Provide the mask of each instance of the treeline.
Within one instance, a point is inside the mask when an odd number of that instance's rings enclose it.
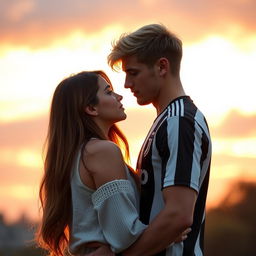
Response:
[[[206,218],[206,227],[205,234],[206,238],[205,249],[205,256],[252,256],[256,255],[256,237],[255,233],[256,229],[256,183],[240,182],[235,184],[234,184],[224,199],[219,205],[218,207],[208,211]]]

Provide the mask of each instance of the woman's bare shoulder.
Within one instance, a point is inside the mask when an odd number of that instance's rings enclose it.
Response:
[[[120,154],[121,152],[120,148],[114,142],[106,140],[94,139],[88,142],[85,148],[85,153],[92,156],[92,155],[111,154]]]
[[[104,168],[120,166],[124,165],[123,157],[120,148],[114,143],[110,141],[94,139],[88,142],[84,151],[83,157],[89,169],[94,170],[101,170],[103,166]]]
[[[84,161],[89,172],[93,175],[96,186],[97,187],[103,184],[112,180],[119,179],[126,179],[125,165],[120,148],[114,143],[110,141],[104,140],[95,140],[90,140],[86,146],[83,157],[84,157]]]

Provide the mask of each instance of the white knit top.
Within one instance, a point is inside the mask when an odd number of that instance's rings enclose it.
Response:
[[[109,244],[112,250],[116,253],[120,252],[127,248],[136,240],[146,227],[146,226],[139,221],[139,216],[138,212],[139,206],[139,194],[135,182],[127,167],[126,170],[128,180],[114,180],[103,185],[95,191],[84,185],[80,178],[79,167],[81,152],[79,152],[72,172],[71,181],[72,205],[72,222],[70,225],[71,234],[70,235],[69,249],[72,254],[82,254],[90,251],[91,249],[86,248],[85,243],[96,241]]]

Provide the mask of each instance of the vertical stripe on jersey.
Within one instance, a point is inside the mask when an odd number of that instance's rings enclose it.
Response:
[[[175,115],[178,116],[179,116],[180,106],[179,101],[175,101],[175,106],[176,110],[175,113],[176,111]]]
[[[154,170],[154,187],[156,191],[161,191],[162,189],[162,165],[160,159],[161,159],[159,155],[158,150],[156,146],[156,141],[157,137],[155,136],[152,146],[152,165]],[[154,193],[154,195],[151,213],[150,216],[150,222],[152,221],[164,206],[164,202],[163,197],[161,193]]]
[[[142,164],[147,161],[147,169],[143,169],[142,172],[141,178],[143,179],[143,175],[147,175],[147,182],[143,184],[142,182],[141,187],[141,191],[140,210],[140,219],[144,224],[148,225],[150,220],[150,214],[152,210],[152,205],[155,192],[154,182],[154,173],[152,167],[152,162],[145,158],[142,160]],[[151,155],[152,149],[153,148],[151,148],[148,154],[149,155]]]
[[[206,120],[205,119],[203,115],[200,111],[197,111],[195,118],[197,124],[201,129],[202,133],[201,138],[201,154],[200,165],[201,169],[200,182],[199,181],[200,187],[204,179],[205,175],[208,170],[208,168],[210,165],[211,154],[212,152],[210,140],[209,141],[210,136],[209,131]]]
[[[184,116],[184,100],[182,99],[180,99],[180,116]]]
[[[203,253],[201,249],[200,245],[201,231],[200,231],[198,236],[197,239],[195,246],[195,247],[194,251],[195,255],[199,256],[203,256]]]
[[[204,253],[203,243],[204,227],[205,207],[207,192],[209,180],[209,167],[208,170],[199,192],[195,206],[194,214],[193,223],[191,227],[192,231],[189,233],[188,237],[184,242],[184,247],[183,256],[191,255],[189,253],[193,251],[195,252],[195,246],[200,232],[200,234],[199,243],[201,252]],[[198,252],[199,248],[197,248]],[[197,256],[197,254],[194,254],[195,255]]]
[[[170,154],[169,152],[169,157],[163,175],[164,178],[163,187],[174,184],[169,182],[173,182],[175,177],[176,164],[176,160],[178,156],[177,148],[179,131],[179,117],[172,117],[167,120],[167,127],[166,132],[168,129],[167,139],[168,147]]]
[[[208,168],[210,164],[211,156],[210,158],[211,152],[211,145],[208,138],[205,133],[203,133],[202,140],[202,144],[201,148],[202,152],[202,155],[200,160],[201,170],[200,185],[200,187],[202,183],[208,170]]]
[[[190,186],[198,191],[199,191],[200,182],[201,166],[201,156],[204,155],[202,151],[202,140],[203,132],[197,123],[195,121],[195,129],[194,144],[194,148],[192,164],[191,177]]]
[[[186,185],[190,184],[192,168],[194,151],[194,144],[195,138],[194,133],[195,129],[193,125],[188,126],[188,120],[184,118],[180,118],[178,119],[179,123],[178,127],[179,127],[178,133],[177,160],[175,175],[175,184],[180,185]]]
[[[170,157],[170,153],[168,143],[169,139],[168,141],[167,124],[167,119],[162,125],[160,129],[162,130],[156,134],[156,138],[155,142],[157,151],[159,156],[160,156],[161,166],[161,190],[164,186],[164,179],[166,175],[167,164]]]
[[[198,190],[198,187],[196,187],[191,183],[191,175],[193,179],[197,178],[193,176],[193,162],[195,166],[194,156],[198,149],[195,146],[195,127],[193,121],[197,111],[197,107],[189,108],[185,107],[182,100],[183,109],[185,117],[180,117],[179,120],[178,142],[177,147],[178,147],[177,151],[177,164],[175,174],[175,184],[182,185],[186,185],[191,184],[193,188]]]

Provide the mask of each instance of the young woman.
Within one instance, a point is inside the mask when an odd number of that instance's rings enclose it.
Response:
[[[138,192],[136,182],[136,174],[125,164],[120,147],[123,148],[127,160],[129,156],[128,142],[115,123],[127,118],[121,103],[122,97],[114,92],[110,80],[104,72],[100,71],[93,72],[81,72],[62,81],[57,87],[54,93],[50,113],[50,117],[46,147],[46,155],[44,169],[44,174],[40,188],[40,197],[43,213],[41,226],[38,235],[40,246],[48,250],[51,255],[64,255],[68,248],[73,255],[83,254],[95,250],[91,243],[96,241],[105,244],[109,244],[114,252],[122,251],[134,242],[146,227],[138,218]]]

